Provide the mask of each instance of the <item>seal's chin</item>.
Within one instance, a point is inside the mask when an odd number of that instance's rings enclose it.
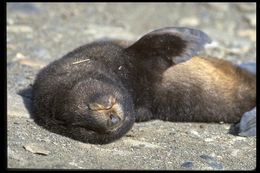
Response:
[[[121,122],[113,126],[101,128],[102,127],[92,127],[87,124],[83,122],[79,123],[75,123],[71,124],[75,127],[77,127],[84,128],[86,130],[95,132],[96,133],[101,135],[104,134],[110,134],[114,133],[122,128],[126,122],[127,121],[123,120]]]

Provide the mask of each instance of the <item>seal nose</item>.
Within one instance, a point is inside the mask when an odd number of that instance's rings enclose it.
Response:
[[[113,126],[119,123],[120,122],[120,118],[116,115],[112,113],[110,115],[110,123],[108,123],[112,126]]]

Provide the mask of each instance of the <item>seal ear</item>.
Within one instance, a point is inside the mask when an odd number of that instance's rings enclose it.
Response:
[[[133,51],[137,54],[139,54],[141,58],[148,58],[154,56],[160,57],[175,64],[188,60],[204,47],[204,45],[211,42],[211,40],[208,35],[201,31],[200,30],[183,27],[165,27],[167,28],[162,28],[151,32],[145,35],[125,50]]]

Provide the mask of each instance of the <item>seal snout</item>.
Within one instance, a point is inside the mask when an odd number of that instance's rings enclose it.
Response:
[[[113,126],[117,124],[121,121],[121,118],[118,116],[112,113],[109,115],[110,119],[108,121],[109,126]]]
[[[100,100],[96,100],[96,101],[89,104],[88,106],[89,108],[92,112],[92,114],[102,127],[106,131],[113,131],[117,129],[123,123],[124,119],[124,113],[120,101],[116,100],[116,98],[112,96],[108,96],[110,97],[102,97],[102,99]]]

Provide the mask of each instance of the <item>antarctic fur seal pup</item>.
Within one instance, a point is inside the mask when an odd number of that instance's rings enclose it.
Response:
[[[180,27],[169,27],[153,31],[145,35],[131,45],[126,44],[122,41],[98,41],[80,47],[72,51],[63,57],[51,63],[40,71],[35,80],[32,91],[33,111],[36,122],[51,130],[84,142],[103,144],[111,142],[120,138],[130,130],[134,122],[145,121],[153,119],[159,119],[172,121],[233,122],[239,120],[243,114],[255,105],[255,77],[245,71],[226,61],[222,61],[212,58],[195,57],[205,44],[210,43],[211,39],[203,32],[195,29]],[[228,87],[232,88],[226,91]]]
[[[63,57],[51,63],[39,72],[34,82],[32,90],[33,115],[36,122],[52,131],[86,142],[103,144],[108,143],[120,138],[130,130],[136,118],[144,115],[153,106],[149,100],[153,100],[154,89],[151,87],[160,77],[165,70],[174,64],[186,61],[200,50],[204,45],[210,41],[209,37],[201,31],[194,29],[177,27],[159,29],[149,33],[127,48],[119,42],[115,41],[100,41],[91,43],[80,47],[70,52]]]

